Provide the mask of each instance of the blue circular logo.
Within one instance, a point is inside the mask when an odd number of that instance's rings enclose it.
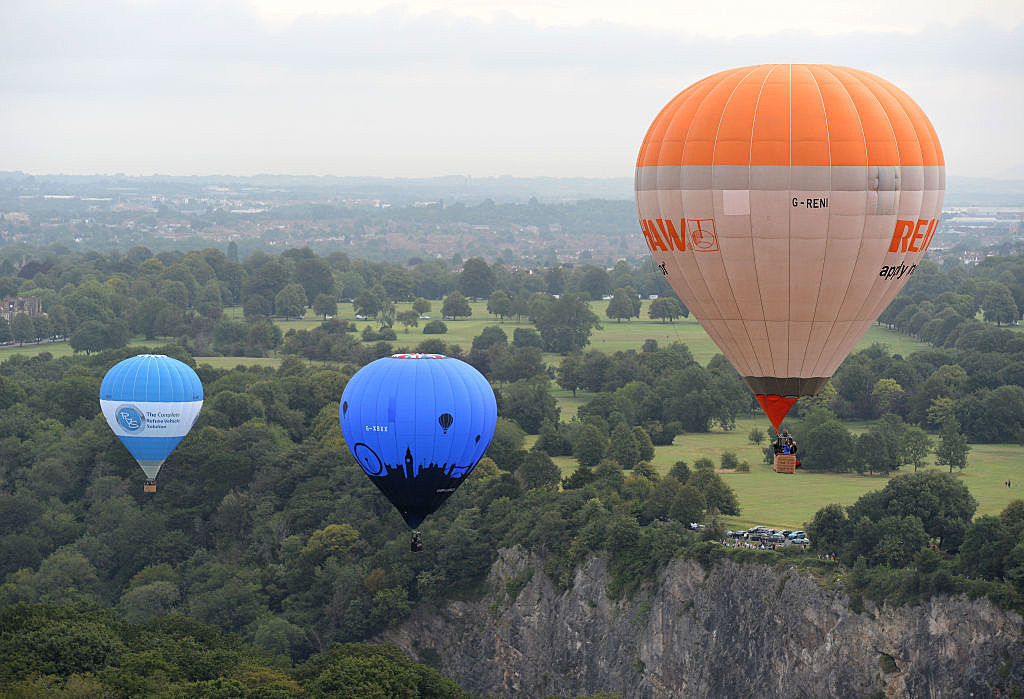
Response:
[[[116,417],[118,424],[125,430],[132,433],[140,432],[145,426],[145,419],[141,411],[136,407],[132,405],[123,405],[117,408]]]

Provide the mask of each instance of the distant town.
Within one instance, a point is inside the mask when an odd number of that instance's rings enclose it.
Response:
[[[611,265],[620,259],[636,264],[648,256],[637,222],[630,179],[612,180],[448,177],[416,180],[370,178],[226,177],[39,176],[0,172],[0,244],[34,247],[57,244],[72,249],[127,249],[138,244],[156,250],[235,246],[242,256],[256,249],[308,247],[321,254],[340,251],[362,259],[397,262],[442,258],[457,264],[470,256],[510,265],[595,264]],[[1024,246],[1024,189],[1019,181],[991,184],[952,177],[942,218],[928,255],[937,262],[950,255],[970,265],[990,256],[1019,254]]]

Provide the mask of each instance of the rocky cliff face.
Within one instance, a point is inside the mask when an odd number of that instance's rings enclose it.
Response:
[[[436,665],[475,696],[572,697],[606,690],[627,697],[861,697],[870,695],[919,698],[1013,696],[1024,689],[1024,624],[1018,614],[1000,611],[986,599],[942,598],[904,607],[872,606],[855,613],[844,594],[827,590],[793,571],[724,562],[707,571],[694,561],[678,560],[668,566],[655,586],[625,601],[607,598],[609,579],[603,558],[596,557],[578,570],[572,588],[561,593],[543,573],[539,560],[520,549],[502,551],[490,574],[490,592],[481,600],[451,603],[439,612],[421,612],[379,639],[399,644],[410,656]]]

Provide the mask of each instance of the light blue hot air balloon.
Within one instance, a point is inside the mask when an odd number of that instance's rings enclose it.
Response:
[[[144,488],[146,492],[156,492],[155,480],[162,464],[190,430],[200,412],[204,397],[202,384],[194,370],[184,363],[164,355],[143,354],[119,362],[107,372],[100,386],[100,406],[108,424],[139,464],[147,478]]]

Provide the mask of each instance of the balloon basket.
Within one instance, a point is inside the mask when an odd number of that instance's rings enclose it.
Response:
[[[147,480],[144,485],[144,493],[156,493],[156,486],[155,482]]]
[[[413,553],[419,553],[423,551],[422,538],[420,531],[413,531],[410,546],[410,551]]]
[[[774,471],[778,473],[795,474],[796,470],[796,457],[792,454],[776,454],[774,458]]]

